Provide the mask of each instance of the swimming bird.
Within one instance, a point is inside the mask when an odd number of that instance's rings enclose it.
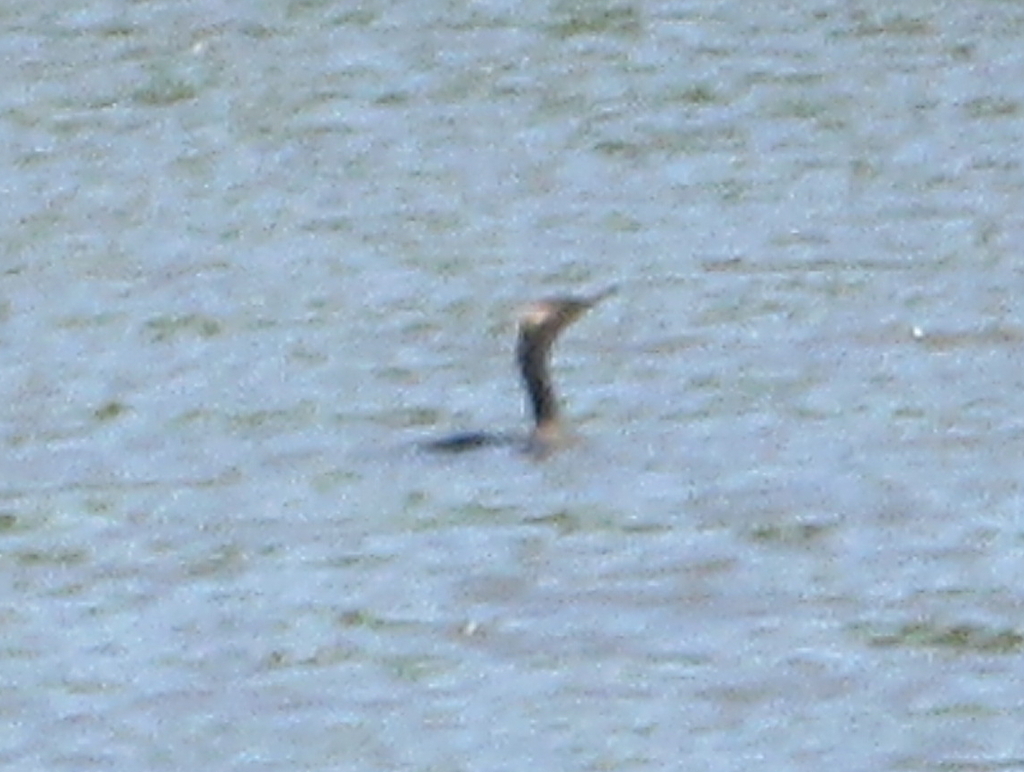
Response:
[[[570,440],[561,421],[559,403],[550,376],[549,368],[551,348],[561,332],[599,302],[616,291],[616,287],[612,286],[593,295],[578,297],[555,297],[533,302],[519,314],[516,358],[527,397],[527,407],[532,417],[533,426],[528,438],[485,432],[465,432],[426,442],[421,446],[430,451],[452,453],[466,451],[488,446],[518,444],[528,453],[537,457],[544,457]]]

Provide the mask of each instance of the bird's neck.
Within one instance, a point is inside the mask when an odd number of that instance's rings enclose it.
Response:
[[[519,340],[518,356],[519,364],[535,426],[535,432],[552,432],[556,430],[559,422],[557,398],[551,383],[548,364],[549,354],[549,346],[542,341],[536,341],[524,336]]]

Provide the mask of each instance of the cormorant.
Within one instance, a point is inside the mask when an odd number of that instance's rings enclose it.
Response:
[[[613,286],[593,295],[582,297],[558,297],[541,300],[527,306],[519,315],[516,357],[527,396],[527,404],[533,418],[533,428],[528,438],[482,432],[461,433],[424,443],[424,449],[437,452],[460,452],[493,445],[522,444],[525,451],[541,458],[556,449],[567,440],[560,418],[558,400],[550,379],[549,366],[551,348],[561,331],[599,302],[617,290]]]

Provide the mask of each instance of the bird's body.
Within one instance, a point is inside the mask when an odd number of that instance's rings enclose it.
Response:
[[[465,432],[425,443],[426,450],[441,452],[460,452],[489,446],[521,444],[532,456],[544,456],[567,441],[560,417],[559,403],[550,378],[549,365],[551,348],[561,331],[600,301],[615,291],[613,287],[588,297],[561,297],[542,300],[530,305],[520,313],[516,357],[527,396],[527,405],[533,419],[533,429],[526,440],[505,434],[494,434],[483,432]]]

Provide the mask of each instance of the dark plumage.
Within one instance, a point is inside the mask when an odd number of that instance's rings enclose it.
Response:
[[[533,428],[525,443],[525,449],[533,455],[544,456],[566,441],[560,418],[559,403],[550,379],[549,366],[551,348],[561,332],[596,304],[615,291],[613,286],[594,295],[585,297],[557,297],[532,303],[521,312],[519,318],[516,358],[527,395],[527,403],[533,419]],[[522,437],[469,431],[425,443],[426,450],[441,452],[460,452],[487,446],[523,443]]]

